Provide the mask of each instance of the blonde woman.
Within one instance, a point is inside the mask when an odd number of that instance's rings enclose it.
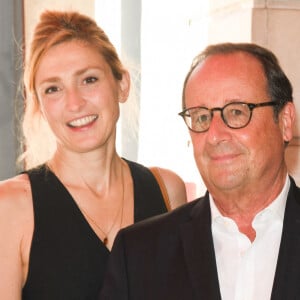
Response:
[[[25,299],[51,300],[86,299],[95,299],[100,289],[111,247],[119,229],[146,218],[166,212],[168,209],[157,181],[148,168],[120,157],[116,151],[116,126],[119,116],[119,104],[127,100],[130,87],[130,78],[108,38],[92,19],[75,12],[45,11],[42,16],[35,30],[28,59],[25,68],[26,106],[23,126],[27,152],[23,155],[28,169],[23,173],[0,184],[0,292],[1,298],[6,300]],[[172,171],[159,169],[170,199],[170,209],[186,201],[184,182]],[[48,155],[38,166],[32,167],[33,158],[37,157],[39,148],[49,148]]]

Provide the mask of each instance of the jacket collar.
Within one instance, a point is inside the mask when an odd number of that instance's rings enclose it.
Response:
[[[221,300],[214,249],[213,244],[211,228],[211,218],[208,192],[204,197],[199,199],[197,204],[192,209],[189,221],[183,224],[180,229],[180,233],[184,250],[184,257],[192,284],[198,299]]]
[[[290,176],[291,184],[287,200],[284,219],[282,236],[281,241],[276,271],[274,281],[271,299],[273,300],[292,299],[299,299],[300,295],[299,287],[300,269],[300,190],[296,185],[293,179]]]

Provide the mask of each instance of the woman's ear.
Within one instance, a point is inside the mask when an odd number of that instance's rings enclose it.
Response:
[[[119,102],[122,103],[126,102],[127,99],[129,95],[130,87],[130,76],[128,71],[125,71],[122,76],[122,78],[119,82],[120,89],[119,96]]]
[[[295,121],[295,107],[293,102],[287,102],[283,108],[280,114],[281,116],[282,131],[283,139],[286,142],[288,142],[292,140],[293,136],[293,129]]]

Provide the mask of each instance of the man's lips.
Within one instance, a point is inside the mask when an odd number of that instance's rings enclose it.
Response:
[[[218,153],[212,154],[210,152],[209,156],[210,160],[218,162],[223,162],[230,161],[236,158],[241,154],[237,153],[220,153],[216,154]]]

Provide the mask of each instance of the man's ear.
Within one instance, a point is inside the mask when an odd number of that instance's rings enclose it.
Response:
[[[126,71],[122,74],[122,78],[119,82],[120,89],[119,96],[119,101],[120,103],[124,103],[127,99],[129,94],[130,88],[130,76],[128,71]]]
[[[286,142],[288,142],[292,140],[293,136],[293,129],[295,121],[296,112],[295,111],[295,107],[293,102],[287,102],[280,113],[280,121],[281,123],[283,140]]]

